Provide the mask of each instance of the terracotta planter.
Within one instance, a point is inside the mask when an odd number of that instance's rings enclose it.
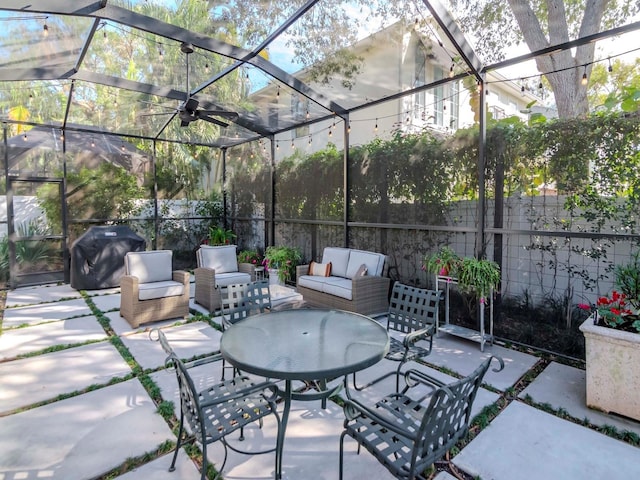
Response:
[[[595,408],[602,411],[616,413],[640,421],[640,367],[640,334],[594,325],[594,317],[590,316],[579,328],[585,336],[586,348],[586,402],[588,407]]]

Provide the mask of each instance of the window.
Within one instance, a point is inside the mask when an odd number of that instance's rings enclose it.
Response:
[[[436,125],[443,126],[444,122],[444,85],[439,85],[433,89],[434,124]],[[444,73],[443,69],[439,66],[434,66],[433,71],[433,80],[435,81],[440,80],[444,78]]]

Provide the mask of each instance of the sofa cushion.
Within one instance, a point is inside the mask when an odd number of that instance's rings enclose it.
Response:
[[[352,300],[352,280],[340,277],[331,276],[326,278],[323,287],[323,292],[329,294],[344,298],[348,300]]]
[[[322,292],[323,288],[325,282],[328,277],[324,277],[308,275],[302,275],[298,277],[298,285],[304,287],[308,288]]]
[[[349,261],[351,250],[346,248],[332,247],[325,247],[323,254],[322,263],[332,263],[332,269],[331,274],[334,276],[347,277],[347,268]],[[358,266],[362,263],[361,261]]]
[[[128,252],[125,256],[125,275],[135,276],[140,284],[155,282],[172,281],[172,250],[154,250],[156,251],[134,252]]]
[[[318,263],[312,261],[309,266],[309,275],[326,277],[330,276],[331,272],[332,264],[330,263]]]
[[[355,273],[354,276],[354,278],[359,277],[366,276],[368,272],[368,269],[366,265],[364,264],[362,264]]]
[[[238,284],[247,283],[251,282],[251,275],[246,273],[234,272],[230,272],[218,274],[216,270],[215,279],[216,286],[223,287],[233,284]]]
[[[351,250],[351,251],[345,277],[349,278],[353,278],[362,264],[366,265],[368,275],[377,276],[381,276],[384,266],[385,256],[381,254],[359,250]]]
[[[214,246],[208,246],[202,245],[197,252],[198,267],[210,268],[215,270],[216,274],[222,273],[237,272],[238,268],[236,249],[236,245]]]
[[[158,281],[160,282],[142,283],[139,284],[139,289],[138,300],[146,300],[155,299],[173,296],[179,296],[183,294],[185,286],[182,283],[174,281]]]

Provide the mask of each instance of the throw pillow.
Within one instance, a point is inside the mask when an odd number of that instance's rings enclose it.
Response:
[[[355,273],[353,277],[357,277],[366,276],[368,272],[367,266],[364,264],[362,264]]]
[[[321,263],[314,262],[312,261],[309,266],[309,275],[316,276],[321,276],[326,277],[330,276],[331,272],[331,266],[332,266],[331,262],[325,264]]]

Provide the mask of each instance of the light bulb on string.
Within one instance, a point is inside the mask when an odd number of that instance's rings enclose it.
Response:
[[[159,47],[158,50],[159,58],[162,62],[164,55],[164,54],[162,50],[163,49]]]
[[[351,125],[350,121],[347,128],[347,132],[350,133],[351,131]]]
[[[209,64],[207,62],[205,65],[205,73],[208,74],[210,70]]]
[[[95,146],[95,142],[93,138],[91,141],[91,147],[94,148]]]
[[[581,83],[583,85],[587,85],[588,83],[588,79],[586,69],[587,68],[585,64],[584,72],[582,76]]]
[[[276,149],[278,152],[280,147],[279,146],[279,142],[276,142]]]
[[[292,139],[291,145],[291,149],[294,150],[295,150],[295,144],[293,140]]]
[[[48,36],[49,32],[49,28],[47,24],[45,23],[44,22],[43,29],[43,36],[46,37]]]
[[[613,72],[613,67],[611,62],[611,58],[609,56],[608,61],[608,72],[611,73]]]
[[[23,141],[25,141],[25,143],[28,139],[26,132],[23,136]]]
[[[451,79],[454,75],[454,65],[455,65],[453,62],[450,68],[449,75],[449,76]]]
[[[376,122],[374,128],[374,132],[377,132],[378,130],[378,120],[376,117]]]
[[[328,134],[328,135],[331,139],[332,135],[332,130],[330,127]]]

